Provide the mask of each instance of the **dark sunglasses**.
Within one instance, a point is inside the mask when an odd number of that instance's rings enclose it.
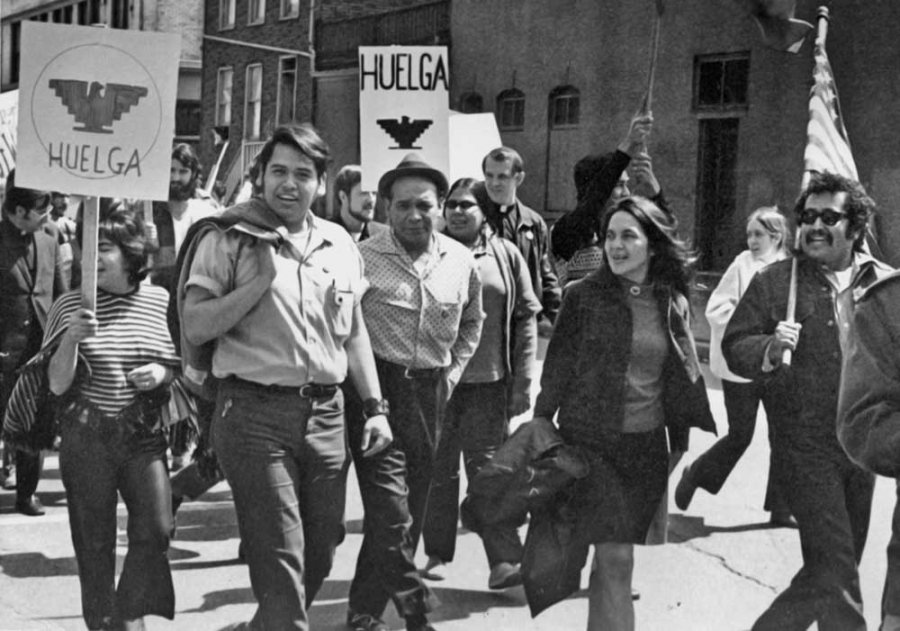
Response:
[[[821,211],[810,209],[802,209],[798,215],[798,219],[801,224],[813,225],[817,219],[821,218],[823,224],[830,227],[834,226],[847,216],[846,214],[829,209]]]
[[[468,210],[473,207],[478,206],[479,205],[475,202],[467,200],[449,200],[445,202],[445,208],[452,210],[459,208],[464,211]]]

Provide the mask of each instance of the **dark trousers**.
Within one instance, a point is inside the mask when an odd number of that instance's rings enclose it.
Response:
[[[712,494],[717,494],[736,465],[751,443],[754,434],[759,404],[762,402],[768,413],[768,406],[765,401],[763,384],[757,382],[743,383],[722,380],[722,385],[728,423],[728,433],[721,438],[691,465],[690,474],[695,484]],[[770,462],[764,509],[777,512],[786,510],[785,501],[776,484],[775,464],[774,454],[770,452]],[[769,437],[770,447],[774,440],[775,426],[769,423]]]
[[[16,496],[18,502],[23,502],[27,500],[35,493],[41,476],[43,465],[43,452],[31,453],[20,450],[15,450],[16,474]]]
[[[790,510],[798,522],[803,566],[787,589],[779,595],[753,626],[753,631],[804,631],[816,620],[820,631],[864,631],[866,627],[863,615],[858,569],[867,536],[875,477],[852,463],[843,452],[834,434],[824,436],[794,428],[788,435],[781,431],[774,446],[780,487],[784,491]]]
[[[887,569],[882,601],[882,618],[888,615],[900,617],[900,480],[897,480],[897,500],[893,512],[891,537],[887,549]]]
[[[375,358],[383,396],[389,401],[391,413],[389,417],[394,440],[373,471],[366,468],[357,470],[362,498],[367,502],[363,541],[350,591],[350,607],[355,611],[380,616],[390,598],[398,599],[397,589],[383,579],[385,556],[404,556],[411,564],[419,539],[426,510],[433,469],[434,455],[443,403],[439,400],[440,371],[409,378],[404,367]],[[412,588],[412,581],[394,575],[393,584],[403,582]],[[398,607],[403,611],[405,594],[400,594]],[[404,560],[403,573],[410,572],[410,566]],[[406,548],[402,552],[396,551],[398,547]],[[378,508],[372,500],[377,497]],[[393,571],[401,567],[395,563]]]
[[[139,444],[125,444],[121,437],[103,439],[98,431],[75,420],[66,420],[61,429],[60,472],[67,495],[70,526],[81,586],[83,617],[89,629],[97,629],[116,617],[127,620],[149,615],[174,618],[174,591],[167,553],[172,525],[171,494],[165,457],[166,442],[162,433],[142,439]],[[121,494],[128,511],[127,531],[128,547],[117,588],[115,582],[117,531],[117,492]]]
[[[344,385],[349,448],[353,459],[364,509],[363,530],[363,547],[359,554],[354,581],[351,585],[348,604],[352,611],[381,617],[386,603],[382,593],[387,593],[394,602],[401,617],[430,611],[433,604],[430,591],[421,579],[414,561],[415,552],[410,534],[412,519],[409,510],[404,453],[393,444],[377,454],[367,457],[362,456],[361,444],[365,421],[361,398],[348,380]]]
[[[461,384],[455,389],[447,407],[434,467],[434,472],[423,534],[426,553],[448,563],[454,558],[459,514],[460,454],[463,453],[467,479],[471,480],[492,457],[508,437],[509,425],[507,414],[507,388],[504,380],[491,383]],[[481,534],[488,562],[491,567],[501,562],[517,563],[521,561],[523,548],[515,524],[505,524],[486,528]]]
[[[347,466],[342,393],[315,399],[300,397],[298,393],[274,392],[263,387],[226,380],[220,384],[212,429],[213,444],[233,494],[241,539],[245,547],[252,589],[259,607],[250,626],[256,631],[305,630],[309,628],[306,610],[331,570],[335,548],[344,538],[343,518]]]

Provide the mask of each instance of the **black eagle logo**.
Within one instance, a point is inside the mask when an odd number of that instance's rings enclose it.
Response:
[[[377,119],[376,121],[380,127],[392,137],[399,145],[395,147],[389,147],[389,149],[421,149],[422,147],[412,145],[432,124],[433,120],[410,120],[410,117],[403,115],[399,121],[395,119]]]
[[[49,86],[74,118],[82,127],[73,127],[73,130],[93,133],[112,134],[112,130],[107,128],[117,121],[143,98],[149,93],[146,87],[110,83],[105,84],[95,81],[89,82],[80,80],[58,79],[49,79]]]

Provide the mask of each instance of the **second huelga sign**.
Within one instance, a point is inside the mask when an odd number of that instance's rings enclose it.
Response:
[[[418,153],[425,161],[444,172],[449,168],[448,133],[449,98],[449,59],[446,47],[424,47],[424,46],[359,47],[360,139],[364,190],[375,190],[380,175],[393,168],[410,152]]]

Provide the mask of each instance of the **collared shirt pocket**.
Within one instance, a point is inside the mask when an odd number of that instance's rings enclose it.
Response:
[[[355,299],[353,291],[340,289],[333,283],[329,291],[328,304],[328,311],[333,332],[336,336],[344,336],[349,335],[352,327],[353,312]]]
[[[451,302],[443,301],[437,301],[435,315],[431,323],[433,327],[433,332],[436,338],[448,343],[453,343],[456,339],[458,335],[462,310],[462,304],[458,301]]]

